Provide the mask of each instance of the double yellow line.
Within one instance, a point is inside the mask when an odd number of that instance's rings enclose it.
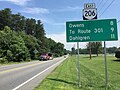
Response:
[[[2,74],[10,72],[19,70],[30,67],[34,66],[45,63],[46,62],[39,62],[41,63],[37,63],[28,65],[15,68],[3,71],[0,72],[0,74]]]

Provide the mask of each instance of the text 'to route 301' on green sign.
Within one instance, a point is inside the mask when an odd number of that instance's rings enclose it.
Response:
[[[92,41],[111,41],[118,40],[117,26],[117,22],[116,19],[104,19],[100,20],[95,20],[79,21],[74,21],[66,22],[66,34],[67,42],[85,42],[89,41],[87,42]]]

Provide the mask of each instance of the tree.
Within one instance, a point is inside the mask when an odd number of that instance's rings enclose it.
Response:
[[[80,50],[80,54],[89,54],[89,52],[86,48],[82,49],[80,47],[79,52]],[[76,50],[76,52],[77,52],[77,51]]]
[[[115,52],[115,57],[119,59],[120,59],[120,51],[119,50]]]
[[[26,27],[25,31],[26,33],[31,35],[35,35],[36,31],[35,33],[36,27],[36,20],[31,18],[32,19],[27,18],[29,19],[26,19]]]
[[[34,49],[35,50],[39,50],[40,48],[39,43],[38,45],[38,41],[34,36],[30,35],[27,35],[23,32],[18,32],[18,34],[17,32],[18,36],[22,37],[24,41],[25,45],[28,49],[30,54],[31,59],[34,59],[38,57],[35,57]]]
[[[38,20],[36,25],[35,36],[36,38],[40,40],[40,41],[44,43],[45,39],[45,33],[43,25],[40,20]]]
[[[0,54],[3,59],[4,57],[9,61],[14,61],[19,62],[20,61],[24,61],[28,59],[29,59],[29,53],[28,49],[25,45],[24,41],[22,37],[17,35],[17,33],[11,30],[10,29],[10,28],[6,26],[4,29],[5,30],[0,31],[0,39],[1,37],[0,42]]]
[[[26,24],[26,20],[24,16],[20,16],[22,15],[19,13],[17,14],[12,14],[12,23],[11,21],[12,24],[10,28],[13,30],[18,32],[19,31],[25,31]]]
[[[51,52],[55,54],[56,56],[60,56],[64,54],[64,45],[61,43],[57,43],[53,40],[49,38],[45,37],[45,33],[44,26],[40,20],[36,20],[32,18],[27,18],[23,16],[20,13],[14,14],[13,15],[11,9],[7,8],[3,10],[0,10],[0,31],[0,57],[14,61],[21,61],[26,60],[26,59],[31,57],[33,60],[35,57],[33,51],[36,50],[40,53],[39,54],[50,51]]]
[[[71,55],[75,55],[76,54],[75,49],[75,47],[72,47],[71,50]]]
[[[98,55],[101,51],[102,47],[102,42],[91,42],[91,49],[92,53],[97,55],[98,57]],[[90,46],[88,42],[87,45],[86,44],[88,51]]]
[[[117,47],[110,47],[108,48],[107,49],[107,53],[111,54],[116,52],[117,51]]]
[[[11,17],[12,19],[11,13],[11,9],[7,8],[5,8],[5,9],[0,11],[0,30],[3,30],[4,28],[4,26],[9,26],[10,28],[11,24]]]
[[[55,44],[54,47],[54,53],[57,55],[55,56],[60,56],[64,55],[64,44],[63,44],[59,42]]]

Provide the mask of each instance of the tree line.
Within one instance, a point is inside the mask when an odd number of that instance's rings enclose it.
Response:
[[[41,21],[42,20],[36,20],[32,18],[27,18],[23,16],[19,13],[15,14],[13,14],[10,8],[5,8],[4,10],[0,10],[0,63],[5,63],[13,61],[14,62],[26,61],[29,60],[39,58],[40,54],[44,53],[45,52],[49,52],[53,53],[54,56],[61,56],[68,51],[65,49],[64,48],[64,44],[60,43],[61,42],[56,42],[50,38],[47,38],[45,35],[45,31],[44,26]]]
[[[91,54],[96,54],[97,57],[99,54],[104,54],[104,47],[102,47],[102,42],[91,42],[91,44],[89,43],[86,44],[86,48],[80,48],[79,50],[80,54],[90,54],[90,48],[91,50]],[[106,49],[106,53],[111,54],[115,54],[115,52],[120,50],[120,46],[119,48],[115,47],[107,47]],[[77,54],[77,48],[76,50],[73,46],[71,49],[72,53],[71,51],[72,54]],[[91,46],[90,47],[90,45],[91,45]]]

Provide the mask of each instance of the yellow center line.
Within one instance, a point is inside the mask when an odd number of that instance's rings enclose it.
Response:
[[[39,62],[41,63],[27,65],[25,66],[20,67],[7,70],[3,71],[0,72],[0,74],[2,74],[10,72],[15,71],[26,68],[34,66],[45,63],[46,62]]]

